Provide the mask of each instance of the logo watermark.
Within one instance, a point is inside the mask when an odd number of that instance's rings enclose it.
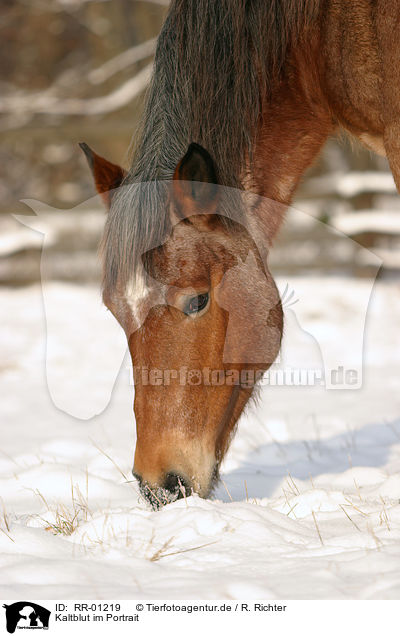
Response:
[[[277,282],[284,314],[284,333],[279,366],[274,362],[268,371],[251,373],[248,369],[259,367],[269,343],[279,339],[278,330],[273,320],[265,322],[263,317],[273,313],[277,301],[271,294],[271,278],[262,274],[268,271],[268,253],[266,238],[251,212],[255,195],[240,193],[242,207],[247,214],[237,215],[254,246],[243,260],[239,258],[227,269],[215,290],[209,290],[220,311],[228,317],[221,369],[208,369],[207,364],[191,367],[189,358],[181,360],[187,363],[187,369],[143,369],[133,377],[142,384],[167,386],[175,382],[190,386],[202,385],[281,386],[322,386],[326,389],[356,389],[362,387],[364,333],[370,298],[381,260],[368,250],[359,246],[370,266],[350,321],[345,315],[336,318],[327,308],[322,308],[324,324],[308,317],[307,310],[313,309],[319,301],[316,287],[308,284],[306,279],[292,277],[289,284],[282,276]],[[52,400],[59,409],[77,418],[87,419],[105,410],[127,353],[126,337],[120,325],[102,304],[99,290],[97,294],[82,287],[64,291],[71,294],[71,329],[66,330],[59,321],[59,298],[54,289],[49,253],[54,252],[54,221],[63,226],[71,216],[101,207],[98,196],[72,210],[56,210],[36,201],[25,201],[35,212],[35,216],[17,216],[18,220],[26,226],[42,234],[41,283],[46,323],[46,347],[45,358],[47,387]],[[135,329],[140,329],[153,309],[169,303],[168,286],[143,270],[136,280],[147,280],[148,289],[133,287],[131,297],[119,300],[126,302],[125,313],[129,310],[136,322]],[[318,225],[318,236],[338,235],[351,246],[352,239],[305,213],[291,208],[290,214],[308,227]],[[102,342],[113,343],[107,349],[107,360],[104,356]],[[275,209],[281,204],[265,201],[265,207]],[[157,198],[157,184],[146,184],[150,194],[153,187]],[[101,368],[102,390],[98,391],[98,373]],[[229,189],[219,186],[221,200]],[[235,294],[224,294],[227,288],[241,290]],[[162,253],[164,244],[149,245]],[[236,370],[241,366],[245,367],[244,373]],[[191,325],[196,330],[196,317]],[[297,305],[291,302],[295,294]],[[174,295],[179,295],[175,284]]]
[[[4,603],[3,608],[5,608],[6,616],[6,627],[8,633],[13,634],[18,629],[36,630],[41,629],[47,630],[49,626],[49,621],[51,613],[49,610],[36,603],[28,601],[21,601],[8,605]]]

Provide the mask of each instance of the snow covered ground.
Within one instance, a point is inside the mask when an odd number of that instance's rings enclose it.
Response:
[[[364,347],[364,376],[361,390],[326,390],[319,386],[263,386],[258,400],[246,412],[223,467],[221,482],[210,501],[195,496],[170,504],[158,512],[151,511],[141,499],[131,474],[135,437],[127,360],[119,375],[108,407],[99,415],[85,422],[60,411],[52,403],[45,379],[46,332],[41,287],[0,290],[0,371],[1,393],[0,412],[1,442],[0,465],[0,596],[4,599],[30,597],[38,599],[95,598],[173,598],[398,599],[400,595],[400,393],[399,377],[400,335],[400,284],[397,280],[376,283],[369,308]],[[300,302],[288,310],[287,355],[306,361],[316,333],[322,350],[328,342],[348,359],[360,298],[369,293],[368,280],[312,277],[289,280]],[[75,330],[76,367],[80,366],[90,325],[83,326],[77,306],[85,311],[98,302],[98,290],[52,282],[45,295],[58,309],[60,333]],[[102,365],[97,362],[88,386],[83,380],[78,401],[95,388],[96,396],[110,391],[106,367],[113,343],[106,332],[101,343]],[[63,374],[63,350],[51,362]],[[302,302],[305,293],[313,302]]]

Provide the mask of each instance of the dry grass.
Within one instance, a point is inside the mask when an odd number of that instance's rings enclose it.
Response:
[[[157,561],[164,556],[165,556],[164,551],[170,546],[174,539],[174,537],[171,537],[171,538],[164,542],[164,544],[158,549],[154,553],[149,559],[151,562]]]
[[[204,548],[214,544],[218,543],[218,541],[213,541],[206,544],[203,544],[199,546],[195,546],[171,552],[165,552],[171,545],[175,537],[171,537],[171,538],[164,542],[164,544],[148,559],[153,562],[154,562],[164,558],[181,554]],[[149,545],[151,544],[152,540],[151,540]]]
[[[134,480],[128,479],[127,475],[124,472],[111,456],[102,449],[92,440],[90,440],[94,447],[105,457],[110,461],[123,478],[125,483],[130,484],[135,483],[136,485],[136,480]]]
[[[340,507],[344,513],[357,530],[361,532],[360,528],[358,526],[350,516],[345,509],[344,506],[340,505]]]
[[[295,516],[294,510],[298,504],[298,502],[297,502],[292,506],[291,506],[289,510],[286,514],[286,516],[289,516],[292,512],[293,514],[296,520],[297,519],[296,514]],[[288,504],[289,506],[289,503]]]
[[[380,496],[383,506],[383,508],[379,515],[380,521],[380,525],[381,525],[385,524],[389,532],[390,532],[389,518],[388,515],[386,508],[386,503],[383,498],[381,494]]]
[[[45,529],[52,532],[53,534],[58,535],[70,536],[77,528],[79,524],[78,514],[72,511],[65,506],[59,504],[54,512],[55,520],[52,522],[45,520],[46,524]]]
[[[2,516],[1,518],[5,528],[4,530],[0,525],[0,531],[4,534],[13,542],[14,542],[14,538],[13,540],[9,533],[10,531],[10,524],[8,515],[6,511],[5,505],[3,500],[0,498],[2,506]]]
[[[383,544],[383,543],[376,535],[373,528],[371,523],[368,522],[367,525],[367,529],[373,538],[375,542],[377,550],[380,550]]]
[[[288,494],[286,491],[282,486],[282,491],[283,491],[286,503],[289,509],[288,513],[287,511],[287,515],[288,517],[290,513],[293,513],[295,519],[297,519],[295,512],[294,514],[294,508],[297,506],[297,502],[292,506],[289,501]],[[293,494],[294,493],[289,493],[289,494]]]
[[[348,505],[355,509],[355,510],[361,514],[366,517],[369,515],[363,511],[357,506],[347,497],[345,497],[345,498],[348,503]]]
[[[286,481],[287,484],[293,495],[296,496],[300,495],[300,491],[293,479],[293,478],[290,472],[288,472],[288,477]]]
[[[52,517],[51,519],[42,516],[34,515],[38,518],[45,524],[45,530],[49,531],[56,535],[61,535],[68,536],[72,535],[81,523],[87,521],[92,514],[89,508],[88,501],[88,474],[86,470],[86,497],[81,492],[78,485],[74,485],[71,477],[71,505],[67,505],[59,503],[54,506],[49,503],[38,489],[33,492],[42,500]]]
[[[358,495],[361,502],[363,501],[360,490],[359,485],[357,483],[355,478],[353,478],[354,485]]]
[[[224,481],[222,479],[220,480],[226,491],[228,495],[231,502],[233,502],[233,497],[232,499],[231,493],[230,493],[228,488]]]
[[[313,510],[312,513],[312,514],[315,526],[321,543],[321,545],[325,545],[324,544],[319,528],[317,521],[316,516]]]

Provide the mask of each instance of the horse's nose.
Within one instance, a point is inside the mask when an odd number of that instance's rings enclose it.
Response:
[[[164,489],[172,494],[177,494],[176,499],[179,499],[183,497],[190,496],[191,492],[191,488],[185,479],[181,475],[174,473],[168,473],[165,478],[164,485]]]
[[[166,474],[162,481],[162,485],[154,485],[143,479],[141,475],[133,471],[133,476],[137,479],[139,484],[141,493],[147,501],[151,504],[154,509],[158,509],[162,506],[166,504],[191,495],[192,493],[192,489],[186,479],[180,474],[171,472]]]

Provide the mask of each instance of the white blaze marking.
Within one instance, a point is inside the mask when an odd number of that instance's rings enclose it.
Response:
[[[125,299],[132,312],[132,315],[139,328],[141,324],[141,312],[140,310],[144,302],[149,295],[149,290],[146,285],[144,273],[138,272],[134,280],[131,280],[127,285],[125,291]]]

